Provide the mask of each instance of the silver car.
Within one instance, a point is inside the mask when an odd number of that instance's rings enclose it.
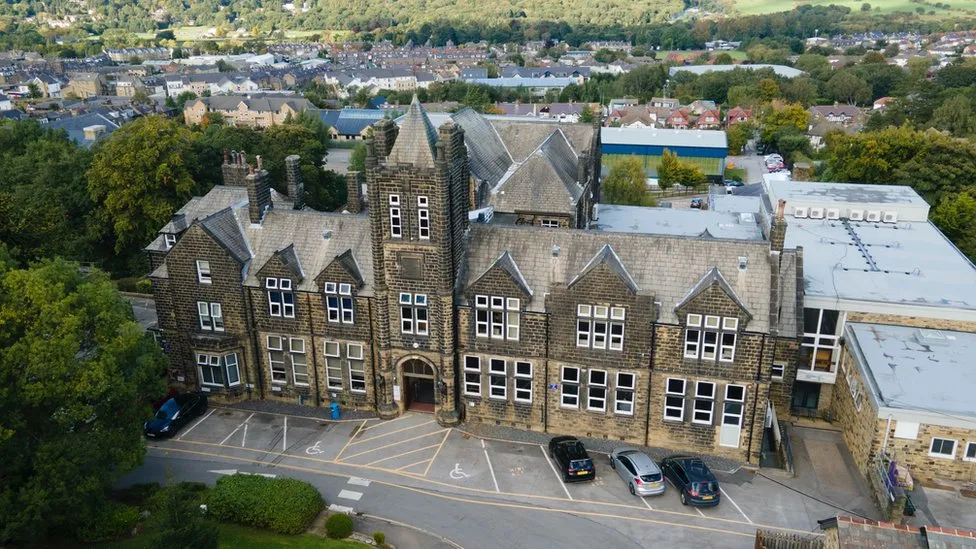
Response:
[[[610,465],[628,485],[629,490],[632,495],[644,496],[659,495],[665,492],[665,484],[661,470],[649,456],[632,447],[620,447],[610,453]]]

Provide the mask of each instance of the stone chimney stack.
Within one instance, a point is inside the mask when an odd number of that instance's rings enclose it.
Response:
[[[362,188],[363,178],[361,172],[353,171],[349,171],[346,175],[347,197],[347,211],[351,213],[360,213],[363,209],[363,197]]]
[[[249,206],[249,216],[251,224],[261,224],[263,218],[267,211],[272,208],[270,179],[267,171],[263,169],[263,163],[259,155],[257,158],[258,168],[255,172],[253,166],[248,166],[250,173],[245,177]]]
[[[222,172],[223,184],[229,186],[245,186],[245,180],[248,174],[248,167],[245,162],[246,154],[242,151],[230,151],[224,150],[224,161],[222,167]]]
[[[399,127],[391,120],[385,119],[376,123],[374,127],[374,147],[376,157],[384,159],[390,154],[399,132]]]
[[[304,209],[305,191],[301,174],[300,155],[291,155],[285,158],[286,169],[287,189],[288,194],[294,203],[293,209],[300,210]]]
[[[781,199],[778,202],[774,218],[771,223],[769,238],[771,251],[780,253],[784,250],[786,231],[787,225],[785,221],[785,211],[786,201]]]

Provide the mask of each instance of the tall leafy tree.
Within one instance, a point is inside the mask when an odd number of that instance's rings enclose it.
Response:
[[[801,133],[807,130],[809,118],[809,112],[799,103],[787,104],[773,103],[761,116],[761,140],[768,144],[775,144],[776,136],[788,132]]]
[[[834,75],[827,83],[827,89],[831,96],[835,101],[842,102],[850,105],[865,104],[871,97],[871,89],[867,82],[848,70],[841,70]]]
[[[976,129],[976,116],[972,111],[972,103],[967,96],[960,94],[951,97],[933,112],[931,123],[933,127],[950,132],[953,136],[960,137],[972,135]]]
[[[144,245],[152,240],[158,229],[166,223],[176,209],[182,206],[199,189],[192,175],[198,168],[191,132],[183,125],[161,116],[150,116],[138,119],[117,130],[96,150],[92,165],[87,174],[89,194],[95,203],[95,215],[98,221],[110,227],[115,240],[115,251],[120,252]]]
[[[976,200],[972,190],[944,196],[932,212],[931,219],[955,244],[965,254],[972,260],[976,261]]]
[[[665,190],[674,186],[679,185],[688,188],[700,188],[707,185],[707,178],[699,167],[681,160],[678,155],[666,149],[663,153],[660,163],[657,170],[658,174],[658,183],[661,188]]]
[[[26,270],[9,269],[0,262],[0,479],[0,544],[23,545],[49,536],[64,539],[96,515],[108,491],[120,475],[140,464],[145,453],[140,426],[150,413],[149,400],[165,391],[163,379],[167,361],[160,348],[139,328],[129,307],[103,272],[81,273],[77,264],[56,260],[44,261]]]
[[[602,199],[609,204],[615,204],[639,206],[646,206],[653,205],[653,200],[648,193],[647,182],[647,176],[644,170],[642,161],[636,155],[616,162],[611,168],[607,178],[602,183],[601,191]]]

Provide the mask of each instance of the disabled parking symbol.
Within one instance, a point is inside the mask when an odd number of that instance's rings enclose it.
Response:
[[[470,477],[470,475],[462,471],[458,463],[456,463],[454,469],[450,473],[450,477],[455,480],[459,480]]]
[[[305,452],[309,455],[319,455],[324,453],[324,450],[319,447],[321,441],[317,441],[313,446],[306,448]]]

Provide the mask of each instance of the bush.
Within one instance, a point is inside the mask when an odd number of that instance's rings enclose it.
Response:
[[[266,529],[285,534],[301,534],[322,510],[325,504],[319,491],[309,483],[293,479],[281,478],[272,479],[256,475],[237,475],[221,477],[206,498],[209,514],[218,521],[234,523]]]
[[[215,523],[206,520],[199,506],[201,497],[206,486],[199,483],[182,483],[160,490],[152,499],[152,514],[146,526],[147,534],[145,547],[152,547],[190,549],[218,549],[219,533]]]
[[[112,494],[112,499],[123,504],[130,505],[142,508],[160,489],[159,483],[144,483],[142,484],[134,484],[128,487],[114,491]]]
[[[140,519],[140,513],[138,508],[109,500],[105,505],[90,521],[79,528],[75,535],[80,541],[88,543],[111,541],[129,535]]]
[[[385,534],[381,531],[377,531],[373,533],[373,539],[377,546],[384,546],[386,539]]]
[[[154,513],[163,507],[164,502],[171,498],[191,502],[197,507],[203,502],[208,487],[205,483],[191,482],[182,482],[160,489],[149,498],[145,507]]]
[[[348,537],[353,532],[353,521],[348,515],[339,513],[329,517],[326,522],[326,533],[330,538],[341,539]]]

